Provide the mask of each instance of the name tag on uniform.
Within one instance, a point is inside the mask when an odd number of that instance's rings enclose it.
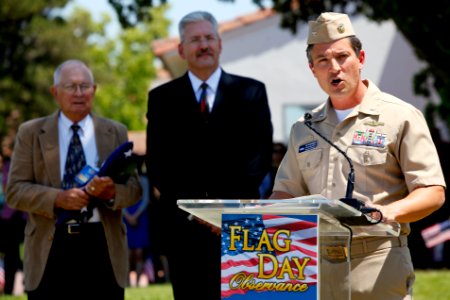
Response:
[[[315,141],[310,142],[303,145],[299,146],[298,151],[298,153],[302,153],[303,152],[312,150],[316,148],[318,143],[316,139]]]

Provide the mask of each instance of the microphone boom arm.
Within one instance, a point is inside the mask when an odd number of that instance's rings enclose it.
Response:
[[[351,160],[348,156],[343,150],[338,147],[313,127],[312,126],[311,121],[310,121],[312,117],[310,113],[306,113],[304,117],[306,126],[318,135],[329,144],[345,157],[348,162],[350,167],[350,171],[348,175],[348,179],[346,192],[345,197],[347,199],[351,199],[353,198],[353,194],[355,178],[355,173],[353,164]]]
[[[383,217],[381,211],[375,208],[365,206],[364,202],[353,198],[354,185],[355,179],[355,173],[353,164],[351,160],[346,153],[317,130],[312,126],[311,119],[312,117],[310,113],[305,113],[304,118],[304,123],[308,128],[314,132],[330,145],[335,148],[338,152],[342,154],[348,162],[350,167],[350,171],[348,175],[348,178],[346,191],[345,198],[341,198],[340,200],[348,205],[353,207],[362,213],[363,215],[359,217],[346,217],[338,218],[341,222],[350,225],[370,225],[377,224],[382,221]],[[374,215],[377,218],[373,218]]]

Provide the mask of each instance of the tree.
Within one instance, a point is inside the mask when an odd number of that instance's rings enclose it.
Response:
[[[0,137],[7,135],[13,136],[17,127],[22,121],[49,114],[57,107],[49,93],[54,69],[63,61],[70,58],[76,58],[87,62],[92,68],[99,86],[94,109],[102,115],[122,121],[131,129],[143,129],[145,125],[146,92],[155,74],[150,46],[152,40],[167,36],[169,22],[163,16],[166,6],[162,5],[151,9],[139,9],[140,17],[151,15],[152,19],[145,17],[126,27],[118,38],[107,38],[105,29],[111,19],[105,15],[100,22],[94,22],[88,12],[79,9],[66,19],[59,11],[70,1],[66,0],[3,0],[0,4],[0,96]],[[150,26],[151,19],[157,26]]]
[[[69,0],[3,0],[0,5],[0,32],[2,39],[0,47],[0,135],[4,133],[5,121],[13,110],[23,113],[23,120],[45,114],[55,105],[48,101],[47,91],[52,68],[67,57],[85,57],[84,50],[90,47],[91,51],[86,58],[93,57],[109,68],[119,68],[120,72],[112,72],[105,77],[111,82],[113,74],[122,75],[125,67],[129,72],[133,70],[144,76],[154,76],[154,70],[138,68],[143,61],[123,53],[119,55],[109,52],[114,59],[106,59],[107,52],[116,49],[113,41],[106,41],[101,45],[87,44],[94,31],[96,35],[103,36],[101,24],[96,25],[84,17],[70,23],[54,13],[54,9],[64,7]],[[414,49],[418,57],[428,65],[414,79],[416,93],[427,97],[430,101],[426,113],[429,120],[436,116],[442,118],[450,129],[450,40],[442,32],[450,28],[450,0],[433,1],[424,5],[414,5],[408,0],[272,0],[272,6],[283,17],[280,26],[295,33],[298,26],[306,26],[307,21],[316,17],[322,12],[329,11],[346,12],[351,15],[362,14],[377,22],[392,20]],[[145,40],[144,30],[150,31],[149,40],[166,36],[168,31],[162,27],[169,22],[161,17],[163,12],[150,9],[154,7],[165,6],[166,0],[155,1],[147,0],[107,0],[116,12],[124,31],[121,41],[131,51]],[[136,89],[131,92],[128,88],[134,86],[140,77],[124,85],[131,94],[125,97],[113,92],[115,85],[100,85],[99,98],[105,98],[100,101],[105,108],[106,97],[102,95],[108,86],[108,92],[113,99],[128,99],[133,105]],[[121,110],[127,111],[127,117],[114,114],[115,117],[130,123],[133,128],[142,126],[128,120],[133,110],[120,106]],[[248,0],[263,8],[268,0]],[[109,112],[99,105],[98,110],[103,113]],[[160,29],[154,31],[150,29],[150,24]],[[433,101],[433,95],[437,95],[439,101]],[[217,0],[225,2],[233,2],[236,0]],[[147,57],[151,65],[152,56]],[[102,68],[97,68],[95,72],[100,72]],[[127,78],[132,78],[131,74],[127,74]],[[129,61],[135,66],[128,65]]]
[[[119,20],[119,21],[123,28],[127,28],[134,27],[138,24],[143,21],[149,22],[153,22],[153,15],[149,9],[156,6],[152,0],[136,0],[132,1],[114,0],[107,0],[116,12]],[[163,6],[168,1],[164,0],[159,1],[160,6]]]
[[[52,73],[51,69],[65,57],[80,52],[84,45],[84,39],[70,34],[70,30],[62,19],[52,15],[49,7],[60,8],[66,4],[67,0],[27,0],[21,1],[5,0],[0,3],[0,34],[1,38],[0,47],[0,135],[14,134],[14,126],[21,122],[21,120],[33,118],[44,114],[55,105],[49,99],[48,94]]]
[[[99,84],[95,102],[95,109],[100,115],[112,118],[127,125],[130,130],[140,130],[145,129],[146,122],[145,115],[147,108],[147,92],[150,87],[151,79],[157,77],[153,63],[154,57],[150,48],[152,40],[168,34],[167,30],[169,25],[168,20],[163,17],[166,7],[163,6],[151,9],[152,23],[146,21],[132,27],[127,27],[117,38],[97,40],[90,45],[88,53],[88,59],[93,67],[94,73]]]

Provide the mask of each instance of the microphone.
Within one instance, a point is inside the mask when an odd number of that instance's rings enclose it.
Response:
[[[353,194],[355,177],[355,173],[353,164],[351,160],[346,153],[333,143],[327,138],[313,127],[311,122],[312,116],[310,113],[305,113],[304,117],[305,121],[305,125],[311,130],[313,131],[329,144],[333,147],[340,153],[343,155],[348,162],[350,167],[350,171],[348,175],[347,187],[345,196],[345,200],[344,202],[348,201],[352,199],[353,199]]]
[[[349,225],[353,225],[376,224],[382,221],[382,213],[377,209],[365,206],[365,203],[357,199],[353,198],[354,185],[355,181],[355,174],[354,167],[352,161],[344,151],[313,127],[311,122],[312,116],[308,111],[304,116],[304,124],[330,145],[335,148],[338,152],[344,156],[348,163],[350,167],[350,171],[348,175],[347,181],[347,185],[345,197],[339,200],[363,213],[365,215],[363,218],[355,217],[348,218],[346,217],[340,218],[338,219]],[[367,215],[368,213],[377,215],[377,218]]]

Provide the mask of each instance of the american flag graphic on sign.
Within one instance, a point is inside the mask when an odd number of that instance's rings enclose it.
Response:
[[[242,214],[222,214],[222,251],[221,268],[222,272],[221,295],[222,299],[233,300],[250,299],[254,300],[271,299],[283,300],[288,299],[317,299],[317,280],[318,268],[317,261],[318,219],[317,215],[292,215]]]

